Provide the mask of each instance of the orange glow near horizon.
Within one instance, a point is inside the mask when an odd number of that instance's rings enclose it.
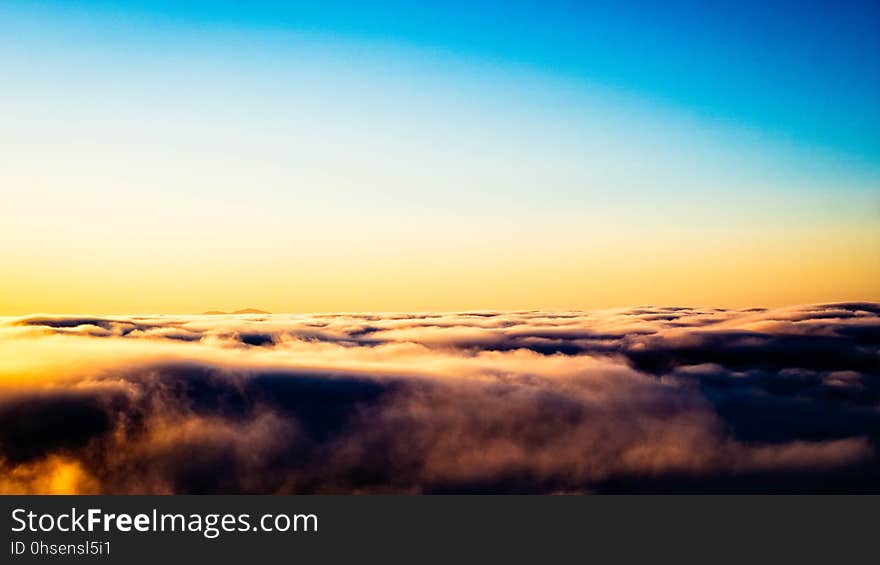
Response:
[[[59,313],[193,313],[254,307],[274,312],[353,311],[449,311],[475,309],[560,308],[586,309],[643,304],[675,304],[738,307],[880,299],[880,239],[871,226],[844,230],[820,229],[756,235],[712,231],[682,234],[634,233],[626,238],[613,232],[593,233],[589,228],[521,235],[511,231],[509,241],[487,227],[487,235],[452,233],[441,242],[412,232],[381,238],[306,242],[303,249],[295,247],[297,234],[289,235],[290,247],[280,233],[263,248],[248,241],[252,249],[225,247],[226,241],[189,241],[148,243],[109,241],[91,248],[34,250],[6,260],[0,287],[0,314]]]

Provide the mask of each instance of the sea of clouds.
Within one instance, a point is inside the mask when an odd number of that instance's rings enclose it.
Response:
[[[513,311],[452,313],[199,316],[36,316],[0,319],[0,492],[205,493],[326,493],[835,492],[880,492],[880,303],[841,303],[768,310],[655,307],[584,312]]]

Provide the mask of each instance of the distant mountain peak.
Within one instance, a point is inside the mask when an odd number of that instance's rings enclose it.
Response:
[[[226,315],[233,314],[231,315],[252,314],[270,314],[270,312],[265,311],[253,308],[246,308],[231,312],[227,312],[218,310],[211,310],[203,312],[202,315]]]

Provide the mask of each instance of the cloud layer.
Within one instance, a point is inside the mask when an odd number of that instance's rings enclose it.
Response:
[[[409,492],[413,493],[688,492],[880,492],[880,304],[846,303],[768,310],[738,310],[655,307],[589,312],[482,312],[414,314],[83,317],[36,316],[0,322],[0,492],[217,493]]]

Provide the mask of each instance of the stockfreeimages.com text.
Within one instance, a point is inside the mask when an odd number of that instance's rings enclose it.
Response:
[[[316,514],[265,514],[254,518],[249,514],[223,514],[217,513],[203,514],[162,513],[155,509],[150,513],[104,513],[101,509],[91,508],[81,511],[76,508],[60,514],[40,514],[21,508],[12,510],[13,532],[96,532],[180,532],[201,533],[205,538],[216,539],[221,533],[248,532],[316,532],[318,527],[318,519]]]

